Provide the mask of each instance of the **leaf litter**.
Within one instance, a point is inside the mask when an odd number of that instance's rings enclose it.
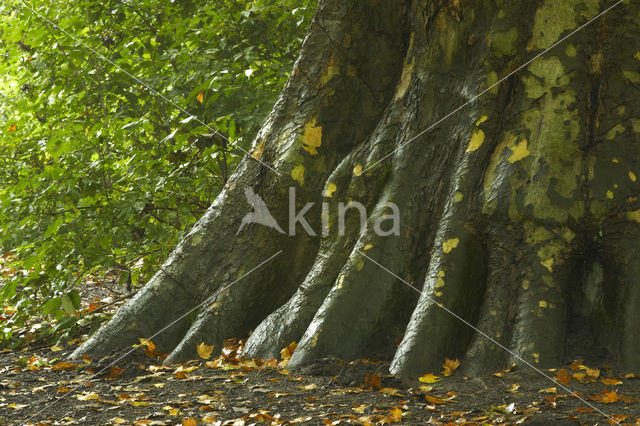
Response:
[[[388,374],[388,363],[369,360],[346,362],[335,359],[325,359],[294,371],[285,369],[297,345],[293,343],[282,350],[280,359],[246,359],[241,356],[244,341],[228,339],[215,357],[213,346],[202,342],[195,352],[193,361],[175,365],[163,365],[164,354],[150,341],[141,339],[137,356],[110,367],[75,392],[70,392],[105,367],[105,361],[86,358],[77,362],[66,361],[74,346],[0,353],[0,424],[24,424],[25,419],[52,401],[58,402],[36,418],[34,424],[220,425],[281,424],[450,424],[553,424],[559,422],[582,424],[606,423],[607,419],[562,388],[539,376],[515,365],[497,373],[487,372],[486,377],[468,378],[458,371],[460,360],[444,359],[441,372],[427,372],[416,382],[402,381]],[[606,367],[601,370],[576,362],[553,371],[555,381],[570,388],[616,420],[630,425],[640,421],[640,408],[637,397],[640,391],[640,382],[634,373],[615,373]]]

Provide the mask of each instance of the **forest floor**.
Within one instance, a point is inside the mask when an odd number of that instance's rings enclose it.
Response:
[[[111,424],[134,425],[246,425],[259,423],[274,424],[464,424],[468,425],[499,424],[549,425],[554,424],[640,424],[640,376],[627,372],[614,372],[606,367],[591,368],[579,361],[544,373],[556,379],[556,383],[524,366],[516,366],[501,372],[487,372],[486,377],[468,378],[456,371],[457,362],[445,361],[445,371],[424,376],[417,382],[400,381],[388,374],[388,363],[362,360],[347,363],[336,359],[326,359],[295,371],[286,370],[286,363],[294,347],[284,349],[281,360],[243,360],[238,356],[242,343],[233,340],[226,343],[221,355],[216,358],[209,356],[210,348],[203,347],[199,359],[180,365],[162,365],[162,355],[150,341],[145,341],[126,358],[93,359],[71,362],[68,356],[86,336],[58,346],[30,347],[17,351],[0,351],[0,425],[106,425]],[[85,301],[115,309],[121,297],[103,286],[83,288]]]
[[[344,363],[334,360],[325,360],[294,372],[280,368],[276,360],[260,365],[252,360],[235,359],[236,345],[229,345],[225,355],[215,359],[194,361],[182,365],[166,366],[141,353],[96,376],[92,374],[110,363],[86,359],[78,363],[68,363],[69,347],[54,353],[51,348],[0,353],[0,424],[69,425],[73,424],[194,425],[198,424],[239,425],[260,423],[275,424],[389,424],[393,423],[414,424],[605,424],[613,422],[541,375],[516,369],[481,378],[466,378],[456,373],[433,383],[403,383],[386,374],[388,365],[367,361]],[[564,380],[571,390],[603,412],[624,424],[638,424],[640,417],[639,393],[640,380],[604,372],[595,377],[596,370],[587,370],[576,364],[551,373]],[[149,354],[154,355],[148,346],[143,346]]]

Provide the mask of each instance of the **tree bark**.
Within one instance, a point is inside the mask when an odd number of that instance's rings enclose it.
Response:
[[[253,158],[245,158],[212,206],[146,286],[74,354],[111,353],[157,332],[200,302],[205,306],[154,338],[156,345],[170,353],[169,362],[196,358],[196,345],[202,342],[220,347],[223,339],[246,336],[245,356],[274,357],[292,341],[300,342],[289,364],[294,367],[328,355],[342,358],[375,357],[392,360],[391,372],[414,377],[439,367],[445,357],[461,359],[469,375],[495,370],[513,361],[513,353],[539,366],[557,364],[572,356],[597,357],[628,368],[640,367],[640,343],[635,335],[640,323],[640,205],[639,196],[640,156],[640,108],[637,102],[640,56],[632,47],[639,45],[639,5],[624,2],[495,87],[491,86],[612,4],[608,1],[586,0],[512,2],[497,0],[322,0],[289,80],[253,147]],[[305,216],[316,235],[311,235],[298,225],[294,236],[253,224],[236,234],[249,207],[243,193],[247,187],[258,193],[285,232],[290,219],[289,187],[296,189],[296,212],[308,202],[316,202]],[[381,235],[373,224],[389,212],[386,202],[396,204],[402,217],[400,236]],[[363,232],[355,210],[347,215],[344,235],[338,234],[337,204],[354,200],[367,208],[367,226]],[[366,257],[370,257],[422,291],[420,295]],[[241,280],[233,281],[280,250],[282,254]],[[478,328],[512,351],[506,352],[467,325]],[[329,232],[324,236],[322,202],[328,205]],[[445,311],[441,305],[460,316],[467,324]]]

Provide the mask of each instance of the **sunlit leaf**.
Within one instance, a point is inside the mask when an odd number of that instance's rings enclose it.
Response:
[[[214,347],[213,345],[207,345],[203,342],[201,342],[201,343],[197,345],[197,352],[200,358],[205,359],[210,359],[211,355],[213,351]]]
[[[440,380],[441,380],[441,378],[437,376],[430,373],[424,375],[418,379],[420,382],[427,383],[434,383]]]

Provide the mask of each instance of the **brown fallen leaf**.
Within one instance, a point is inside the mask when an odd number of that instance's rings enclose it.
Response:
[[[367,374],[365,377],[365,383],[368,388],[373,389],[379,389],[381,386],[381,379],[382,375],[379,373],[375,373],[377,374]]]
[[[114,366],[112,367],[111,367],[109,372],[105,377],[105,379],[110,380],[115,380],[119,379],[122,374],[124,373],[125,369],[117,367],[118,366]]]
[[[71,369],[75,367],[75,364],[69,362],[61,361],[52,366],[52,369],[55,370],[66,370]]]
[[[555,381],[563,385],[567,385],[572,379],[571,375],[564,369],[559,369],[561,370],[558,370],[555,377],[554,378]]]

